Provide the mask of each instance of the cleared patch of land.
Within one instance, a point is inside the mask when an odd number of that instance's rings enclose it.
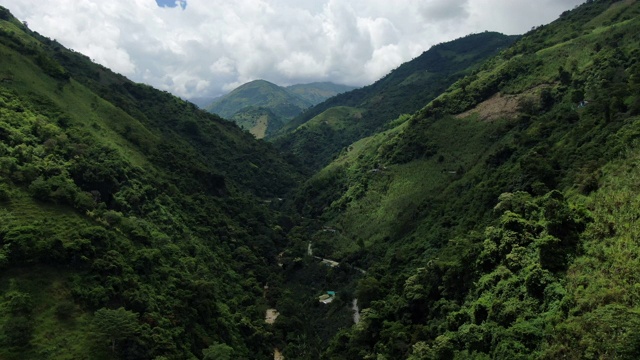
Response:
[[[539,105],[540,93],[544,88],[548,88],[550,85],[540,85],[519,94],[504,94],[499,92],[488,99],[480,103],[474,108],[456,115],[457,118],[464,118],[476,115],[480,121],[491,121],[499,119],[513,119],[520,115],[520,110],[523,105],[528,102],[534,105]]]
[[[279,315],[279,312],[275,309],[267,309],[266,312],[265,318],[265,322],[269,324],[273,324]]]

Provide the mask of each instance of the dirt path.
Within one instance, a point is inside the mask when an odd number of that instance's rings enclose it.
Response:
[[[357,298],[354,298],[352,302],[352,310],[354,311],[353,318],[354,323],[357,324],[360,322],[360,315],[359,308],[357,302],[358,302]]]
[[[339,262],[333,260],[327,259],[326,259],[316,256],[313,257],[317,259],[322,261],[321,262],[331,267],[337,267],[339,264]]]
[[[284,357],[277,347],[275,350],[274,348],[274,360],[284,360]]]
[[[334,260],[328,259],[327,259],[317,256],[313,256],[312,246],[311,242],[309,242],[307,250],[307,254],[319,260],[323,263],[331,267],[337,267],[340,263]],[[363,274],[366,274],[366,271],[362,269],[357,267],[352,267],[356,270]]]
[[[267,309],[265,315],[265,322],[268,324],[273,324],[279,315],[279,313],[276,309],[272,308],[271,309]],[[284,357],[278,348],[274,348],[274,360],[284,360]]]

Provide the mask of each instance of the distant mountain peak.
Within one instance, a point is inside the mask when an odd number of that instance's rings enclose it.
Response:
[[[228,94],[214,100],[210,105],[205,107],[209,111],[234,121],[251,132],[259,138],[272,133],[286,123],[306,109],[332,96],[353,89],[347,86],[339,85],[328,82],[305,84],[299,84],[283,87],[263,79],[258,79],[246,83],[233,90]],[[256,112],[258,108],[265,110],[260,117],[256,118]]]

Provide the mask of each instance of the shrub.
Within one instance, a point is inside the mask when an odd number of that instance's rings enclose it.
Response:
[[[9,189],[6,185],[2,184],[0,184],[0,202],[8,202],[10,199],[10,193]]]

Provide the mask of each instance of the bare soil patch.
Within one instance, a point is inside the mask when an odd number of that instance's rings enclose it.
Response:
[[[279,312],[275,309],[267,309],[266,312],[265,318],[265,322],[269,324],[273,324],[278,316],[279,316]]]
[[[537,105],[540,101],[540,92],[544,89],[551,86],[547,84],[543,84],[530,89],[520,94],[504,94],[500,92],[496,93],[490,98],[480,103],[474,108],[456,115],[457,119],[477,115],[479,121],[490,121],[498,119],[515,119],[521,114],[519,110],[520,104],[524,101],[531,101]]]

